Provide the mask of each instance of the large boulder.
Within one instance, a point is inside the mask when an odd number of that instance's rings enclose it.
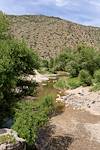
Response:
[[[23,139],[18,137],[17,133],[13,130],[12,129],[2,128],[4,129],[0,129],[0,150],[26,150],[26,141]]]

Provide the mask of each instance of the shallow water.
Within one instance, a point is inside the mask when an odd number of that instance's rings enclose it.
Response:
[[[46,96],[50,95],[51,96],[55,99],[56,99],[57,95],[57,94],[59,91],[53,87],[54,81],[55,83],[57,79],[51,79],[45,82],[43,82],[38,85],[36,97],[30,97],[32,96],[25,97],[24,101],[25,99],[28,100],[39,100]],[[6,118],[2,126],[4,128],[11,128],[11,127],[13,123],[13,118],[11,117],[7,117],[9,118]]]
[[[44,82],[40,84],[39,85],[38,89],[37,90],[37,95],[38,99],[40,99],[48,95],[52,96],[54,98],[58,97],[57,96],[58,90],[53,87],[53,85],[56,80],[51,80]]]

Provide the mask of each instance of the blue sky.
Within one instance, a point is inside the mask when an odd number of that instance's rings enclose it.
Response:
[[[6,13],[9,14],[21,15],[24,14],[42,14],[52,16],[56,16],[82,24],[95,26],[99,26],[100,28],[100,0],[0,0],[0,10],[1,10]]]

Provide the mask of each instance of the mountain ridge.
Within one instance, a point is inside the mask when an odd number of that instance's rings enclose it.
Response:
[[[23,39],[25,40],[29,47],[36,51],[41,57],[46,58],[54,57],[59,54],[62,50],[66,48],[70,48],[74,49],[81,43],[83,43],[87,45],[87,46],[91,46],[97,49],[100,49],[100,28],[98,27],[86,26],[71,22],[71,21],[64,20],[58,17],[49,16],[39,15],[24,15],[20,16],[10,15],[8,17],[10,21],[11,26],[10,27],[10,31],[12,35],[16,38],[20,40]]]

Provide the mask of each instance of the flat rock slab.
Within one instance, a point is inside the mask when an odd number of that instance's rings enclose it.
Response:
[[[67,149],[68,150],[100,150],[100,116],[91,114],[92,113],[87,112],[84,110],[75,110],[71,107],[67,107],[63,113],[58,115],[52,118],[51,118],[50,122],[51,126],[55,127],[54,128],[53,132],[54,131],[52,136],[57,136],[59,137],[68,135],[69,138],[73,137],[73,140],[67,148],[65,144],[65,148],[63,148],[63,150]],[[60,150],[60,146],[59,149]],[[64,142],[63,143],[64,145]]]

